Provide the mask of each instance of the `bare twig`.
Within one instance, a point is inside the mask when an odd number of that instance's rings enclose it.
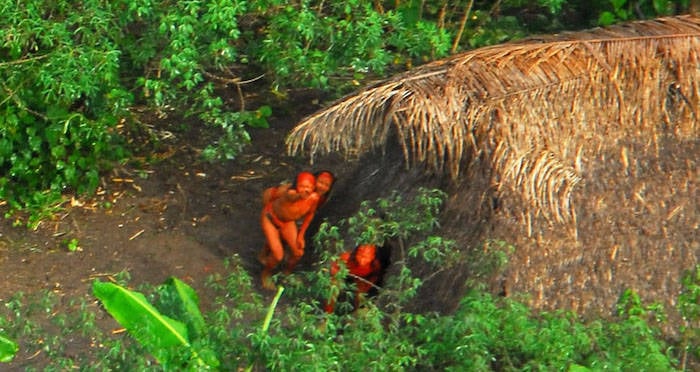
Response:
[[[473,6],[474,1],[470,0],[467,6],[460,22],[460,26],[457,34],[455,37],[451,50],[451,54],[454,54],[457,50],[462,37],[462,35],[464,30]]]
[[[142,229],[136,233],[129,238],[129,241],[133,240],[139,236],[143,233],[144,233],[145,229]]]
[[[47,55],[41,55],[39,56],[11,61],[4,62],[0,62],[0,67],[9,66],[26,63],[31,62],[43,59],[49,56]]]

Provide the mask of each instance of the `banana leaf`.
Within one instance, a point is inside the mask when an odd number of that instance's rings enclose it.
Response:
[[[199,299],[195,290],[182,281],[175,277],[170,277],[161,288],[160,293],[161,298],[160,303],[156,305],[161,312],[167,315],[184,322],[187,327],[190,340],[194,340],[203,335],[206,328],[206,324],[203,316],[199,308]]]
[[[170,277],[159,290],[160,300],[155,306],[164,314],[185,323],[189,336],[189,340],[193,343],[205,335],[206,327],[205,320],[199,308],[199,299],[195,290],[182,281],[175,277]],[[205,365],[211,368],[219,367],[220,363],[214,352],[206,347],[197,348],[197,355]]]
[[[132,291],[112,283],[96,281],[93,284],[93,293],[102,303],[108,312],[139,342],[154,356],[159,363],[166,365],[178,350],[190,348],[187,327],[181,322],[163,315],[147,301],[144,295],[138,292]]]
[[[7,338],[4,334],[0,334],[0,362],[6,363],[11,361],[14,357],[17,351],[18,351],[18,347],[17,343]]]

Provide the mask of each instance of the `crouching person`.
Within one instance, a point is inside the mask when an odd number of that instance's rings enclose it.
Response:
[[[366,296],[372,289],[377,287],[381,282],[388,260],[381,260],[377,246],[369,243],[357,246],[352,252],[345,252],[341,254],[338,261],[332,263],[330,273],[333,281],[340,270],[340,264],[344,265],[348,271],[347,281],[355,284],[356,290],[354,297],[354,306],[356,310]],[[324,307],[326,313],[333,313],[335,310],[335,305],[337,301],[337,294],[331,295]]]

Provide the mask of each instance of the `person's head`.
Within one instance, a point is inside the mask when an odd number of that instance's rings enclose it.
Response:
[[[320,196],[324,197],[329,193],[332,188],[335,181],[335,177],[332,172],[325,170],[317,172],[315,175],[316,177],[316,185],[315,190]]]
[[[312,192],[314,192],[316,185],[316,180],[313,174],[309,172],[303,171],[305,172],[300,172],[297,176],[295,184],[296,191],[306,198],[306,197],[310,196]]]
[[[371,264],[375,260],[376,256],[376,246],[372,244],[365,244],[357,246],[354,253],[354,258],[356,263],[361,266],[367,266]]]

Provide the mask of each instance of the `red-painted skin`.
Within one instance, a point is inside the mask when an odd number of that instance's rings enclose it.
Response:
[[[355,300],[355,306],[358,307],[362,298],[365,293],[369,292],[373,285],[375,285],[379,279],[382,269],[381,264],[376,254],[376,245],[366,244],[355,248],[354,252],[345,252],[341,254],[339,258],[346,266],[349,273],[360,278],[353,278],[357,289]],[[336,298],[331,298],[325,306],[326,313],[334,313]],[[340,269],[338,262],[334,262],[331,267],[331,275],[334,277]]]
[[[296,188],[288,187],[284,188],[280,187],[268,196],[263,195],[263,200],[267,199],[261,214],[261,225],[266,241],[259,258],[264,267],[261,276],[263,287],[267,289],[274,289],[274,284],[271,279],[272,270],[284,259],[284,250],[283,241],[289,246],[290,252],[285,270],[287,273],[291,272],[304,253],[305,245],[304,234],[315,214],[319,201],[319,195],[315,192],[316,180],[312,173],[306,172],[300,172],[296,180]],[[297,227],[296,220],[304,219],[301,226]]]

